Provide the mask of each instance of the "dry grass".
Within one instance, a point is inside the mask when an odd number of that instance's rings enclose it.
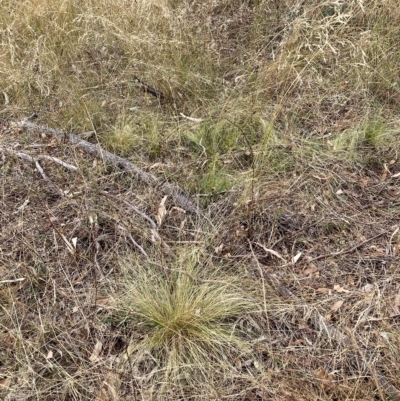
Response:
[[[0,1],[0,91],[2,96],[0,144],[0,398],[6,400],[207,400],[211,399],[264,400],[399,400],[399,261],[399,136],[400,12],[396,0],[304,1],[172,1],[48,0]],[[159,177],[182,187],[204,210],[200,216],[185,213],[168,198],[164,208],[159,204],[165,195],[71,145],[47,136],[21,131],[11,124],[37,111],[40,124],[77,132]],[[43,156],[49,155],[78,167],[75,172]],[[157,225],[133,210],[132,205],[156,221]],[[48,180],[38,171],[37,159]]]

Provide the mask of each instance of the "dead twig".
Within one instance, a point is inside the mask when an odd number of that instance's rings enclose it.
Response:
[[[379,379],[376,370],[372,368],[372,367],[365,354],[358,344],[353,331],[347,330],[348,331],[348,335],[347,339],[350,339],[353,345],[359,354],[365,366],[367,367],[371,374],[373,380],[377,389],[381,400],[384,401],[386,400],[385,394],[382,390],[382,376],[380,381]],[[384,383],[388,383],[387,378]]]
[[[166,96],[162,92],[147,84],[140,80],[139,78],[135,77],[134,76],[134,80],[135,82],[137,87],[143,91],[143,92],[148,93],[154,96],[160,101],[162,101],[166,99]]]
[[[76,255],[76,250],[75,248],[62,232],[55,226],[54,221],[55,221],[54,217],[49,214],[48,215],[48,219],[50,223],[50,224],[56,233],[61,237],[65,244],[67,248],[67,249],[72,256]]]
[[[0,148],[0,152],[6,152],[14,155],[23,160],[29,161],[34,163],[36,168],[44,180],[53,192],[59,196],[63,197],[64,195],[63,191],[62,191],[54,184],[51,181],[47,176],[39,163],[38,159],[33,157],[33,156],[26,154],[27,153],[18,152],[10,148]]]
[[[101,148],[99,145],[88,142],[82,139],[79,135],[64,131],[51,128],[33,123],[29,119],[25,119],[17,123],[14,124],[23,129],[28,131],[48,134],[66,141],[78,147],[82,150],[94,156],[102,159],[106,162],[125,171],[130,172],[137,176],[137,178],[146,184],[160,189],[166,194],[172,196],[177,204],[188,212],[196,214],[200,214],[200,208],[184,195],[180,189],[166,181],[163,182],[154,176],[142,170],[126,159],[116,155]]]
[[[57,158],[47,155],[40,155],[36,158],[39,160],[44,159],[49,160],[61,165],[61,166],[72,171],[78,171],[78,168]]]
[[[4,280],[0,281],[0,284],[7,284],[11,283],[20,282],[25,280],[25,278],[17,278],[19,279],[8,280]]]
[[[149,257],[148,255],[140,244],[137,243],[132,236],[127,228],[121,224],[118,224],[117,227],[121,230],[125,232],[127,236],[135,247],[148,259],[149,259]]]
[[[6,152],[15,156],[23,160],[29,161],[34,163],[36,168],[44,180],[54,193],[61,197],[64,197],[64,192],[55,185],[49,178],[44,171],[42,167],[38,161],[44,159],[49,160],[59,164],[65,168],[73,171],[77,171],[78,169],[77,167],[70,164],[66,163],[59,159],[48,155],[39,155],[35,157],[25,153],[16,151],[14,149],[7,147],[0,148],[0,152]]]
[[[267,316],[268,311],[266,293],[265,280],[264,276],[263,271],[259,262],[255,255],[253,248],[253,247],[250,241],[248,241],[251,251],[254,260],[257,267],[259,271],[262,283],[263,296],[264,308],[265,316]]]
[[[338,252],[327,254],[322,255],[309,259],[309,262],[312,262],[323,259],[336,256],[347,254],[352,252],[375,239],[380,237],[387,233],[383,232],[379,234],[366,240],[352,247]]]
[[[194,117],[187,116],[181,112],[178,114],[184,118],[192,122],[199,123],[204,121],[204,119],[202,118],[192,118]]]
[[[14,155],[21,159],[33,162],[44,159],[49,160],[61,165],[61,166],[72,171],[78,171],[78,168],[57,158],[48,155],[42,154],[35,156],[35,157],[22,152],[19,152],[11,148],[7,147],[0,147],[0,152],[6,152]]]
[[[43,179],[51,189],[54,193],[61,197],[65,196],[64,195],[64,192],[57,187],[47,176],[39,163],[39,161],[38,160],[34,160],[35,165],[37,170],[38,170],[41,175]]]
[[[157,226],[155,222],[146,214],[141,211],[129,202],[105,191],[100,191],[101,194],[111,198],[119,201],[123,203],[147,221],[148,221],[152,228],[156,230],[157,230]]]

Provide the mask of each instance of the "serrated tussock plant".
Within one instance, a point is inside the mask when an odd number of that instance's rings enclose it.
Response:
[[[141,337],[129,347],[129,353],[134,354],[151,353],[167,373],[178,372],[182,366],[187,372],[194,368],[205,369],[217,361],[220,365],[229,354],[245,352],[249,348],[244,335],[236,329],[238,317],[256,308],[255,302],[238,287],[239,279],[225,276],[217,272],[212,273],[213,266],[199,262],[197,255],[190,254],[179,258],[174,267],[164,270],[151,264],[129,266],[127,275],[124,282],[124,294],[115,301],[116,310],[120,320]],[[124,265],[129,265],[130,261],[125,261]]]

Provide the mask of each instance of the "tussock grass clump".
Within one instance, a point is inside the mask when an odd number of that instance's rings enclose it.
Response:
[[[174,268],[164,270],[151,264],[140,265],[136,260],[123,262],[128,274],[123,281],[124,291],[114,302],[115,312],[119,320],[126,325],[126,330],[132,332],[135,340],[130,343],[129,353],[141,359],[145,353],[150,353],[157,361],[159,368],[170,379],[176,379],[178,374],[188,374],[195,371],[200,372],[206,377],[214,374],[210,369],[213,365],[214,372],[229,368],[231,364],[228,357],[249,351],[248,334],[240,331],[237,325],[239,317],[248,312],[257,309],[255,301],[238,286],[239,282],[238,277],[227,277],[216,271],[212,272],[213,267],[200,262],[197,255],[191,252],[180,257],[174,264]]]
[[[160,121],[152,115],[148,115],[149,113],[142,112],[135,115],[122,115],[117,118],[114,126],[110,132],[106,132],[101,136],[101,140],[107,148],[112,149],[114,152],[123,156],[129,156],[136,152],[146,153],[149,158],[154,158],[160,155],[162,139],[159,133],[162,129]]]

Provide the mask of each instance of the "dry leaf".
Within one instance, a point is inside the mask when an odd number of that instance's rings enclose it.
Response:
[[[183,209],[179,207],[175,206],[173,206],[171,210],[172,211],[178,211],[179,213],[186,214],[186,211]]]
[[[9,97],[7,93],[5,92],[3,92],[4,98],[4,106],[6,106],[10,103],[9,101]]]
[[[99,356],[102,350],[103,343],[98,340],[97,341],[95,345],[92,353],[89,359],[92,362],[96,362],[100,360],[101,359]]]
[[[327,288],[319,288],[315,291],[318,293],[329,293],[327,294],[331,295],[331,289]]]
[[[156,230],[154,229],[149,230],[151,231],[151,240],[153,243],[160,244],[162,241],[160,236]]]
[[[293,265],[298,261],[302,254],[302,252],[298,252],[292,259],[292,263]]]
[[[286,262],[284,258],[277,252],[271,249],[267,248],[263,245],[259,243],[256,244],[263,248],[266,252],[271,254],[279,258],[285,262]]]
[[[25,207],[29,204],[30,200],[28,197],[23,203],[23,204],[18,207],[16,211],[15,210],[13,214],[16,214],[22,211],[24,211]]]
[[[165,205],[165,203],[168,197],[168,195],[164,196],[159,205],[158,210],[156,217],[156,219],[158,226],[162,226],[161,225],[167,213]]]
[[[217,255],[220,254],[224,246],[224,244],[223,244],[219,245],[219,246],[215,248],[215,252]]]
[[[368,178],[361,178],[360,180],[359,178],[359,183],[362,188],[366,188],[367,187],[369,182]]]
[[[50,140],[50,141],[47,146],[49,147],[58,148],[60,144],[60,139],[56,137],[55,137],[51,139]],[[47,138],[47,136],[44,132],[44,138]]]
[[[101,299],[97,299],[96,301],[96,305],[99,306],[107,305],[108,304],[110,300],[107,298],[103,298]]]
[[[69,252],[73,255],[76,253],[75,249],[64,235],[60,232],[59,233],[59,234],[63,240],[66,245]]]
[[[53,358],[53,354],[52,350],[50,350],[47,355],[46,358],[47,359],[52,359]]]
[[[103,385],[97,393],[93,401],[115,401],[119,400],[118,393],[121,383],[121,379],[120,381],[119,375],[113,372],[110,372],[103,382],[102,381]]]
[[[325,379],[327,378],[327,374],[325,370],[322,368],[319,369],[314,372],[315,376],[319,378],[320,379]]]
[[[308,275],[319,271],[319,269],[314,263],[310,263],[309,267],[302,271],[303,275]]]
[[[384,171],[382,175],[382,180],[386,180],[388,173],[391,174],[389,168],[388,170],[388,166],[387,163],[384,163]]]
[[[354,283],[355,279],[354,275],[350,274],[347,277],[347,281],[349,285],[354,286]]]
[[[380,332],[380,336],[387,341],[390,342],[390,341],[392,334],[387,332]]]
[[[343,293],[347,293],[351,291],[345,289],[339,285],[334,285],[334,289],[336,292]]]
[[[182,231],[185,227],[185,225],[187,221],[186,217],[185,219],[182,220],[180,224],[180,231]]]
[[[11,378],[6,378],[2,380],[0,380],[0,390],[3,390],[8,389],[11,383]]]
[[[374,290],[374,286],[375,285],[367,283],[369,284],[364,285],[361,289],[361,291],[368,293],[372,292]]]
[[[334,385],[333,381],[333,377],[327,373],[324,369],[321,369],[315,372],[316,377],[320,379],[324,387],[333,387]]]
[[[342,306],[344,302],[343,300],[338,300],[340,301],[335,302],[331,307],[330,309],[334,312],[338,311],[341,306]]]
[[[150,170],[151,170],[160,166],[162,166],[162,163],[160,162],[158,162],[150,166]]]
[[[393,310],[395,315],[400,315],[400,288],[399,291],[396,296],[395,298]]]

